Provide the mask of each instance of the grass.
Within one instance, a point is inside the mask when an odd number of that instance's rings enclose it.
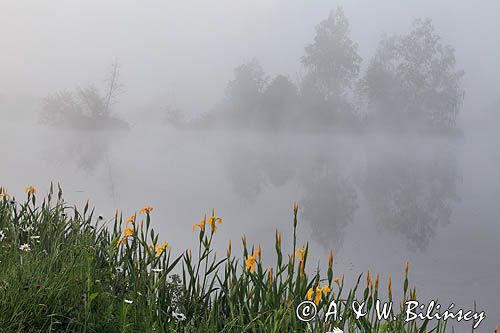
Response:
[[[272,267],[263,267],[260,247],[248,246],[246,238],[242,236],[243,252],[238,256],[233,255],[230,242],[226,253],[221,256],[214,252],[211,245],[216,241],[217,229],[223,228],[222,220],[213,213],[192,227],[199,236],[196,251],[186,250],[182,252],[171,250],[167,244],[158,242],[159,237],[151,225],[152,208],[147,206],[126,220],[118,212],[108,226],[101,217],[96,216],[87,204],[82,210],[66,205],[60,187],[55,189],[51,186],[49,193],[39,203],[34,187],[27,188],[27,199],[21,203],[15,202],[4,190],[0,189],[0,332],[296,332],[324,332],[338,327],[348,332],[444,332],[446,326],[438,321],[432,329],[427,322],[404,323],[404,313],[398,309],[392,314],[397,320],[380,322],[375,318],[374,303],[376,299],[392,299],[392,286],[386,291],[379,290],[379,276],[374,283],[369,275],[364,278],[360,275],[353,289],[344,288],[344,279],[333,275],[333,253],[322,271],[319,266],[308,272],[308,244],[298,247],[296,237],[298,204],[293,207],[293,244],[282,246],[280,233],[276,231],[275,239],[276,261]],[[308,298],[317,303],[319,311],[317,318],[308,323],[298,321],[295,310],[298,304]],[[350,306],[355,299],[368,303],[368,315],[357,320]],[[333,298],[339,305],[339,317],[324,323],[325,311]],[[416,298],[415,290],[408,289],[408,270],[406,269],[403,291],[404,299]]]

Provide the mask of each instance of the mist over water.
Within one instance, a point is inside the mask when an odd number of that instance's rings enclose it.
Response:
[[[283,231],[284,243],[290,240],[291,202],[300,202],[300,241],[310,240],[311,256],[324,261],[331,246],[336,254],[336,272],[354,279],[361,271],[386,272],[400,278],[405,259],[411,260],[411,280],[420,292],[421,299],[439,299],[444,305],[453,302],[467,308],[473,300],[493,319],[499,312],[497,277],[499,273],[498,240],[500,210],[495,203],[500,187],[500,154],[482,132],[461,140],[439,139],[395,139],[387,135],[353,136],[279,134],[181,131],[161,126],[136,127],[128,133],[92,133],[50,130],[39,127],[18,127],[4,133],[17,143],[2,147],[2,156],[7,156],[0,169],[2,175],[28,175],[3,179],[3,184],[20,198],[25,184],[35,184],[42,193],[48,190],[48,180],[62,183],[67,202],[83,205],[88,198],[107,219],[112,219],[116,208],[127,216],[146,203],[155,207],[153,223],[175,250],[193,246],[195,239],[190,227],[213,208],[224,218],[223,232],[218,235],[217,248],[223,252],[229,238],[236,244],[244,233],[250,243],[262,243],[264,255],[273,256],[273,240],[275,228]]]
[[[250,244],[262,244],[264,258],[274,252],[274,230],[282,230],[284,244],[289,244],[293,201],[300,203],[299,242],[310,241],[311,257],[325,262],[328,250],[333,247],[336,256],[335,273],[353,279],[366,270],[392,275],[395,282],[401,278],[405,259],[410,261],[410,286],[416,286],[421,300],[437,299],[445,306],[453,302],[460,308],[471,308],[475,300],[479,310],[485,310],[487,318],[482,325],[489,328],[500,318],[500,241],[500,204],[500,151],[498,147],[498,92],[492,77],[485,78],[484,87],[476,85],[483,70],[477,63],[483,58],[471,55],[470,30],[465,41],[458,41],[458,33],[449,32],[453,24],[436,14],[437,8],[425,12],[425,4],[412,6],[417,12],[433,16],[434,22],[458,48],[457,59],[467,73],[463,87],[467,94],[457,120],[462,135],[441,136],[389,131],[315,131],[310,123],[300,130],[287,128],[289,119],[280,130],[239,128],[229,121],[224,126],[174,126],[165,122],[167,110],[185,108],[187,119],[204,119],[207,110],[213,110],[223,118],[207,120],[210,125],[230,118],[223,115],[243,99],[220,98],[233,68],[255,55],[269,54],[256,48],[245,58],[234,49],[190,69],[186,63],[182,69],[197,83],[190,86],[172,65],[172,77],[179,77],[176,90],[153,74],[148,82],[144,76],[152,73],[143,49],[130,56],[126,42],[116,44],[123,53],[122,70],[126,87],[121,102],[114,106],[113,115],[128,122],[128,130],[76,130],[70,126],[56,127],[40,124],[41,100],[57,86],[72,88],[84,80],[69,80],[65,73],[36,77],[40,84],[21,87],[28,77],[23,69],[7,69],[17,52],[10,51],[0,66],[14,81],[11,87],[4,78],[0,87],[0,123],[3,143],[0,147],[0,184],[20,199],[27,185],[37,186],[40,195],[48,190],[51,181],[61,183],[67,202],[82,206],[87,200],[110,221],[117,209],[127,216],[147,204],[154,207],[153,224],[174,251],[192,246],[196,240],[191,227],[213,208],[224,220],[216,244],[219,251],[224,251],[229,238],[236,244],[244,233]],[[297,46],[313,38],[313,27],[328,15],[331,4],[321,3],[322,8],[305,12],[310,32],[282,18],[282,23],[300,30]],[[355,8],[372,8],[365,2],[345,4],[347,14],[353,17],[353,35],[363,36],[360,41],[371,41],[373,36],[360,34],[362,15]],[[249,15],[270,23],[269,12],[280,4],[268,5],[258,2]],[[263,60],[274,71],[292,68],[287,60],[280,64],[279,55]],[[189,45],[174,52],[170,59],[175,65],[194,39],[191,29],[183,41]],[[207,69],[212,61],[217,69],[228,67],[221,77]],[[235,38],[220,32],[224,39],[216,46],[219,50]],[[247,37],[253,46],[262,35],[259,30]],[[374,21],[379,22],[396,15],[387,10]],[[492,45],[486,61],[499,52],[498,45]],[[211,24],[228,13],[209,14]],[[295,5],[286,11],[299,17],[300,8]],[[361,45],[375,54],[376,42]],[[111,49],[103,46],[103,63]],[[458,14],[467,11],[463,4],[457,4]],[[161,63],[157,54],[150,58],[153,64]],[[75,77],[84,78],[85,74],[75,68]],[[496,5],[485,1],[484,12]],[[144,9],[139,14],[147,18],[151,9]],[[191,5],[177,10],[190,14]],[[477,27],[480,32],[491,24],[487,22]],[[263,98],[266,108],[275,101]],[[292,45],[290,37],[286,37],[283,46]],[[293,89],[287,90],[296,106]],[[393,1],[384,8],[396,10]],[[93,60],[86,63],[89,67],[97,55],[89,51]],[[170,48],[162,44],[160,55]],[[57,52],[44,50],[45,56]],[[156,84],[166,88],[150,89]],[[498,64],[491,72],[499,73]],[[130,69],[127,83],[127,65]]]

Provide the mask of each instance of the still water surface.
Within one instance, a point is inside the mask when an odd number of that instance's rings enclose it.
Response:
[[[116,208],[127,216],[146,204],[154,206],[153,224],[175,251],[194,246],[196,239],[191,230],[192,225],[213,207],[224,220],[217,238],[217,248],[224,252],[228,239],[237,244],[244,233],[249,243],[262,244],[264,258],[272,258],[274,251],[274,230],[281,229],[284,244],[290,244],[292,203],[296,201],[300,203],[299,242],[311,240],[310,272],[320,262],[325,263],[329,247],[335,249],[335,273],[351,279],[368,270],[380,273],[384,288],[389,272],[395,281],[401,281],[405,259],[410,260],[410,286],[416,285],[420,300],[437,299],[446,307],[452,302],[465,309],[472,308],[475,300],[479,310],[485,310],[487,318],[481,327],[490,329],[500,316],[500,201],[500,150],[488,132],[468,132],[461,139],[423,138],[407,138],[380,135],[342,136],[306,134],[179,131],[163,126],[135,126],[127,133],[91,133],[54,130],[37,126],[30,130],[8,122],[3,136],[9,139],[9,144],[0,146],[2,184],[20,198],[26,185],[35,185],[43,194],[51,181],[62,183],[67,201],[82,204],[89,198],[98,212],[111,219]]]

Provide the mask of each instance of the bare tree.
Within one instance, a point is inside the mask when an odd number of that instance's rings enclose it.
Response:
[[[109,116],[110,111],[110,107],[115,103],[118,96],[122,91],[123,86],[120,82],[119,84],[120,66],[117,58],[115,58],[112,65],[111,69],[105,81],[106,85],[107,85],[106,94],[104,98],[105,102],[104,109],[104,114]]]

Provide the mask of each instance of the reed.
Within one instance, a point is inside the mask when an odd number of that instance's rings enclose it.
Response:
[[[51,185],[49,193],[39,203],[35,188],[27,187],[25,202],[18,203],[0,188],[0,332],[293,332],[325,332],[336,327],[348,332],[445,332],[445,325],[441,323],[415,322],[405,323],[402,308],[390,313],[396,320],[381,322],[376,318],[374,307],[375,301],[382,298],[392,299],[392,280],[386,293],[379,289],[379,276],[365,275],[366,284],[362,280],[362,273],[353,288],[346,289],[343,277],[334,276],[334,259],[332,250],[324,268],[308,269],[309,247],[307,242],[297,246],[298,215],[299,205],[294,203],[292,227],[293,242],[290,246],[282,244],[280,231],[276,231],[274,248],[276,261],[272,266],[263,266],[261,247],[251,245],[242,237],[242,253],[235,255],[230,241],[225,255],[220,256],[213,249],[217,234],[223,227],[223,220],[213,211],[192,227],[198,238],[197,251],[172,249],[152,227],[153,207],[146,206],[126,219],[117,212],[109,222],[95,215],[88,203],[81,209],[69,206],[64,200],[61,188]],[[318,316],[309,323],[301,322],[296,315],[296,307],[307,298],[318,306]],[[350,306],[354,300],[366,302],[368,315],[358,320]],[[325,322],[325,313],[332,299],[339,305],[339,317]],[[407,262],[403,284],[403,300],[416,297],[416,291],[409,288]]]

